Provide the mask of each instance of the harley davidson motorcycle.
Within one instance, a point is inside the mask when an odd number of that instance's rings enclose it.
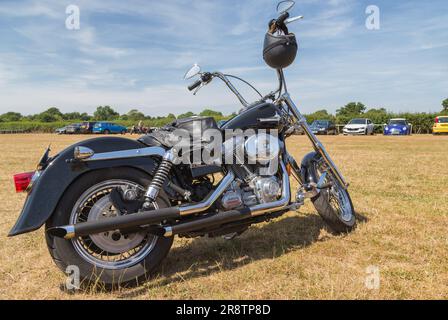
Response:
[[[263,57],[266,63],[276,70],[279,82],[278,88],[250,105],[228,79],[237,77],[217,72],[204,72],[196,65],[186,74],[185,79],[198,78],[188,89],[195,93],[215,79],[222,80],[244,106],[239,113],[219,127],[212,117],[194,117],[180,120],[136,140],[117,137],[96,138],[80,142],[51,157],[47,149],[34,172],[15,175],[16,190],[28,192],[21,214],[8,236],[14,236],[36,230],[45,224],[47,246],[52,258],[62,271],[73,264],[79,268],[81,280],[96,281],[112,286],[145,281],[153,274],[170,250],[175,234],[181,237],[220,236],[230,239],[244,232],[253,224],[270,220],[301,207],[306,199],[310,199],[323,219],[335,233],[347,233],[355,227],[355,212],[347,189],[348,184],[323,146],[314,134],[288,93],[283,69],[292,64],[298,51],[296,36],[288,31],[288,25],[303,17],[290,17],[289,12],[294,5],[294,1],[281,1],[277,7],[279,17],[269,22],[264,44]],[[197,127],[203,130],[211,129],[220,132],[251,129],[252,135],[236,142],[234,138],[224,141],[225,149],[244,147],[243,160],[252,159],[231,164],[179,163],[175,145],[168,138],[177,129],[192,135]],[[288,152],[285,141],[300,126],[312,144],[314,151],[305,156],[299,165]],[[200,139],[191,145],[189,153],[208,146]],[[290,178],[299,181],[298,189],[291,197]]]

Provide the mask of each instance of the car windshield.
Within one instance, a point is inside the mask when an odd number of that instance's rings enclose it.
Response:
[[[405,126],[407,125],[406,120],[390,120],[389,123],[389,125],[401,125]]]
[[[448,123],[448,117],[439,117],[438,120],[439,123]]]
[[[349,124],[366,124],[366,119],[354,119],[350,121]]]
[[[329,123],[327,122],[329,121],[317,120],[313,122],[312,125],[313,126],[325,126]]]

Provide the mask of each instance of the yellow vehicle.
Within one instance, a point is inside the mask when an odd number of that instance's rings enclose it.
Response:
[[[448,134],[448,116],[439,116],[435,118],[435,122],[433,128],[433,134],[439,134],[444,133]]]

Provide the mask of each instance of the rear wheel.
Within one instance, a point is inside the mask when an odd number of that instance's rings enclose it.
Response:
[[[348,190],[344,189],[322,160],[313,163],[310,174],[317,183],[323,174],[326,174],[324,184],[331,184],[331,187],[325,189],[321,189],[319,195],[312,199],[313,204],[320,215],[334,233],[338,234],[343,233],[347,233],[353,230],[356,225],[356,219],[354,209]]]
[[[65,272],[66,268],[71,265],[77,266],[80,271],[80,280],[86,282],[99,282],[109,287],[124,286],[128,284],[135,284],[147,280],[157,268],[168,253],[174,238],[159,237],[148,234],[143,231],[130,234],[122,234],[118,230],[67,240],[46,234],[47,245],[53,259],[59,268]],[[51,219],[47,223],[46,228],[56,226],[109,218],[119,214],[111,202],[109,195],[114,188],[119,188],[136,197],[143,196],[145,188],[150,182],[150,177],[137,170],[125,168],[113,168],[89,173],[82,177],[74,183],[64,195]],[[155,209],[169,206],[169,202],[165,194],[161,193],[157,201],[152,204]]]

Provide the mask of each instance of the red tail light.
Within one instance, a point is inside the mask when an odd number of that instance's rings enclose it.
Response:
[[[17,192],[22,192],[26,191],[32,180],[34,173],[35,172],[25,172],[27,173],[22,173],[14,175],[14,180],[16,191]]]

